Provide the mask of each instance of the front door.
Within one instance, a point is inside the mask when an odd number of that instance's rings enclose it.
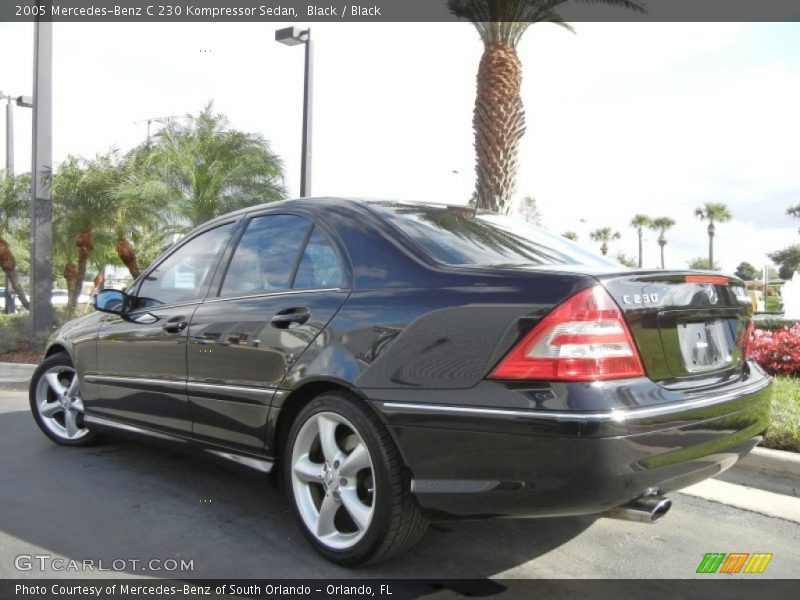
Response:
[[[188,336],[188,392],[193,414],[195,438],[249,450],[261,450],[264,446],[267,418],[272,397],[292,364],[323,329],[347,297],[348,291],[339,255],[324,232],[302,216],[283,214],[270,214],[253,217],[247,225],[218,288],[195,312]]]
[[[207,291],[221,255],[234,228],[234,223],[230,222],[201,232],[183,243],[147,272],[134,294],[131,308],[123,315],[109,315],[100,330],[98,338],[98,405],[107,417],[154,429],[183,434],[191,433],[191,416],[186,389],[186,345],[189,323],[200,301]]]

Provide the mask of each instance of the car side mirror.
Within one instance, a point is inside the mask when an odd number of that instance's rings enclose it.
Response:
[[[114,289],[102,289],[95,295],[94,302],[95,309],[102,312],[117,314],[122,314],[126,308],[128,297],[124,292]]]

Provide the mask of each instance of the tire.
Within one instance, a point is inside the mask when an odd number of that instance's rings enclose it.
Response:
[[[326,393],[317,397],[301,410],[291,426],[284,455],[285,484],[300,528],[313,547],[328,560],[344,566],[353,567],[382,561],[410,549],[424,534],[428,524],[410,491],[410,478],[392,439],[381,422],[358,398],[346,393]]]
[[[77,382],[77,376],[69,355],[63,351],[47,357],[33,373],[29,389],[29,397],[31,409],[35,422],[44,434],[55,443],[66,446],[87,446],[100,441],[100,436],[86,427],[83,421],[84,408]]]

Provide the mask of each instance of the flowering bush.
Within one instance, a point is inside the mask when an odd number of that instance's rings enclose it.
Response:
[[[769,373],[775,375],[800,375],[800,324],[795,324],[773,331],[755,329],[751,335],[751,354],[758,364]]]

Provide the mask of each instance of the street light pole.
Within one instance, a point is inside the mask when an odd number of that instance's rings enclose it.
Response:
[[[311,195],[312,132],[313,69],[313,45],[310,34],[310,29],[303,30],[293,27],[276,30],[275,37],[276,41],[288,45],[305,44],[304,95],[302,133],[301,179],[300,190],[300,197],[307,197]]]
[[[13,111],[12,101],[14,97],[0,92],[0,99],[7,99],[6,112],[6,160],[5,177],[10,180],[14,175],[14,134]],[[15,298],[12,292],[9,279],[5,276],[4,297],[5,299],[4,308],[4,314],[13,314],[15,311]],[[18,106],[32,108],[32,99],[27,96],[20,96],[15,99]]]
[[[13,118],[13,109],[11,96],[6,96],[7,103],[6,106],[6,162],[5,177],[10,180],[14,175],[14,141]],[[4,290],[4,314],[13,314],[15,310],[15,304],[8,277],[6,275]]]
[[[31,311],[32,315],[31,342],[35,343],[50,333],[52,325],[52,203],[48,178],[52,170],[52,22],[37,20],[34,25],[34,62],[33,131],[31,217]]]
[[[6,96],[7,103],[6,108],[6,176],[11,178],[14,174],[14,136],[12,96]]]
[[[307,197],[311,195],[311,173],[312,151],[312,108],[313,82],[313,47],[310,35],[310,29],[305,30],[305,55],[304,88],[303,127],[302,153],[301,168],[301,186],[300,193],[301,197]]]

